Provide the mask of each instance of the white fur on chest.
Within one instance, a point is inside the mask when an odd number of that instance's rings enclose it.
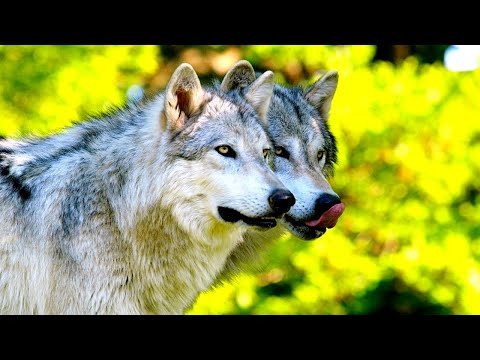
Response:
[[[143,313],[168,314],[182,314],[190,307],[201,292],[209,288],[222,270],[229,255],[242,239],[245,229],[230,226],[230,232],[224,228],[216,233],[201,238],[186,234],[177,227],[166,227],[170,230],[168,234],[164,232],[155,234],[150,233],[149,237],[136,237],[131,258],[127,262],[131,264],[132,282],[127,298],[135,304],[126,305],[131,308],[138,308]]]

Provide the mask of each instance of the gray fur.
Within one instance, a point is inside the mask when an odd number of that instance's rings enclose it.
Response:
[[[331,132],[325,117],[322,117],[319,112],[305,97],[305,91],[301,88],[287,88],[276,84],[268,113],[269,119],[269,135],[272,141],[275,146],[285,146],[284,140],[290,137],[296,138],[301,146],[300,158],[304,163],[309,164],[312,171],[318,171],[318,164],[309,154],[309,145],[316,139],[321,138],[323,142],[323,147],[326,151],[326,160],[324,165],[321,170],[325,176],[333,176],[334,170],[334,166],[337,160],[337,149],[335,137]]]
[[[271,145],[254,107],[237,92],[226,94],[214,88],[206,89],[201,87],[193,69],[185,64],[177,68],[165,92],[144,103],[132,103],[123,109],[76,125],[50,137],[0,141],[0,314],[181,314],[192,304],[200,292],[208,288],[222,269],[231,250],[243,240],[243,234],[251,227],[240,221],[235,223],[225,222],[218,213],[217,206],[229,206],[249,217],[270,216],[268,198],[274,189],[286,189],[270,169],[263,156],[263,150]],[[224,144],[229,145],[237,151],[237,159],[224,158],[214,148]],[[265,101],[269,102],[271,94],[265,89]]]

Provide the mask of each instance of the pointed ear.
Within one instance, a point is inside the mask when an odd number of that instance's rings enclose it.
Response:
[[[318,80],[310,87],[305,90],[305,97],[309,103],[315,107],[319,112],[322,117],[325,121],[328,119],[332,100],[336,90],[339,76],[337,71],[333,70],[328,72]]]
[[[249,86],[245,93],[245,98],[248,103],[250,103],[266,126],[267,124],[267,114],[273,92],[274,84],[274,75],[272,71],[267,71],[263,74]]]
[[[234,65],[227,73],[224,78],[221,84],[221,90],[225,92],[235,89],[240,88],[244,88],[254,82],[256,78],[255,72],[252,66],[249,62],[245,60],[241,60]]]
[[[164,110],[162,114],[161,124],[163,129],[177,130],[182,128],[189,117],[199,108],[202,103],[204,95],[198,76],[190,64],[183,63],[175,70],[168,83],[165,92]]]

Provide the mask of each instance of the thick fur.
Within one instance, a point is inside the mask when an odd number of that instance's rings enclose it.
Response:
[[[249,95],[253,102],[235,92],[226,94],[219,90],[202,88],[194,71],[189,65],[183,64],[175,71],[165,91],[143,105],[133,105],[104,117],[77,124],[62,133],[45,138],[13,139],[0,140],[0,314],[181,314],[189,307],[201,291],[206,290],[221,271],[230,252],[241,243],[248,226],[241,221],[236,223],[225,222],[219,215],[217,206],[228,206],[249,217],[263,217],[270,213],[268,198],[274,189],[286,189],[270,169],[262,151],[271,147],[265,131],[266,119],[258,116],[269,102],[273,86],[273,75],[269,72]],[[223,156],[215,149],[226,143],[238,154],[235,159]]]
[[[311,240],[322,236],[324,232],[301,224],[314,216],[315,200],[323,194],[335,194],[327,179],[333,175],[334,165],[337,159],[337,148],[335,138],[327,125],[332,101],[338,83],[338,72],[330,71],[308,88],[289,88],[279,85],[275,86],[268,113],[268,133],[275,148],[282,147],[290,153],[289,159],[278,156],[274,157],[274,172],[295,196],[296,202],[277,227],[259,234],[250,231],[245,234],[245,240],[236,247],[230,256],[219,280],[226,280],[243,270],[258,266],[261,262],[262,256],[276,240],[288,231],[299,238],[306,240]],[[226,75],[221,84],[215,85],[225,91],[246,91],[255,77],[252,67],[239,62]],[[317,154],[319,150],[325,151],[323,158],[318,162]]]

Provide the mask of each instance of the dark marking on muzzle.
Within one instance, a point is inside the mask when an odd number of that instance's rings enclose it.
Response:
[[[267,229],[272,228],[276,226],[276,221],[273,217],[262,217],[254,218],[248,217],[235,210],[231,208],[223,207],[219,206],[218,211],[220,216],[224,221],[234,223],[240,221],[242,221],[251,226],[256,226]]]
[[[7,182],[11,185],[13,189],[19,196],[22,201],[25,201],[29,199],[31,195],[30,189],[23,183],[21,178],[12,174],[10,170],[10,166],[5,159],[5,155],[13,153],[10,149],[0,149],[0,175],[4,177]]]

